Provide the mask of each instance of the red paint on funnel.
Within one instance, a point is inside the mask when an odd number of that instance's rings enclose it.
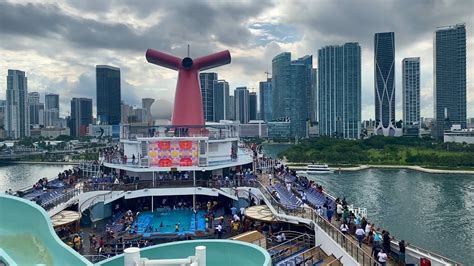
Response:
[[[178,71],[178,78],[175,97],[174,107],[172,117],[172,125],[177,126],[205,126],[202,101],[198,73],[201,71],[227,64],[231,62],[230,52],[227,50],[206,56],[193,59],[187,57],[182,59],[156,50],[148,49],[146,53],[146,58],[148,62],[154,64]]]

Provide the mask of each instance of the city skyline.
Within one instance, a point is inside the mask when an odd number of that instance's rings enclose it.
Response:
[[[156,3],[157,8],[145,8],[141,4],[129,5],[130,12],[119,18],[121,4],[97,3],[93,2],[69,3],[61,2],[54,4],[46,2],[32,4],[0,3],[0,14],[4,18],[0,23],[2,36],[8,37],[0,45],[0,50],[4,56],[0,59],[0,72],[5,76],[8,69],[19,69],[26,72],[29,78],[29,91],[60,94],[60,109],[62,118],[69,113],[68,103],[72,97],[89,97],[93,99],[95,115],[95,64],[109,64],[122,68],[122,100],[133,105],[139,105],[141,98],[148,97],[173,101],[176,77],[170,70],[155,70],[144,63],[143,47],[158,45],[166,51],[179,56],[186,55],[187,43],[191,44],[191,56],[199,56],[217,48],[229,48],[233,56],[232,65],[221,68],[216,72],[229,82],[231,90],[238,87],[258,88],[258,83],[266,79],[265,71],[271,71],[271,58],[282,52],[290,52],[296,55],[314,54],[322,47],[347,42],[359,42],[362,50],[362,119],[374,119],[373,33],[392,30],[396,35],[396,95],[401,95],[401,60],[406,57],[421,57],[421,117],[433,117],[433,36],[437,27],[465,22],[467,33],[467,117],[474,116],[473,66],[473,22],[469,18],[469,2],[459,2],[448,7],[444,2],[413,3],[406,1],[385,1],[381,3],[370,1],[343,4],[316,2],[308,6],[301,2],[290,6],[287,2],[237,3]],[[188,22],[178,26],[171,24],[175,17],[198,8],[203,12],[190,16]],[[402,98],[396,97],[396,118],[402,118]],[[165,37],[167,32],[180,29],[186,33],[178,38]],[[222,16],[230,16],[240,23],[216,23]],[[42,23],[53,21],[61,22],[65,27],[46,27]],[[223,13],[212,19],[205,14],[222,8]],[[195,33],[197,25],[208,26],[200,35]],[[0,83],[0,95],[5,95],[6,83]],[[400,17],[396,19],[385,15],[400,11]],[[327,15],[336,12],[346,12],[344,17]],[[360,21],[358,14],[366,14],[367,19]],[[423,12],[423,18],[415,16],[416,12]],[[27,59],[20,55],[26,52],[30,55]],[[20,19],[19,14],[30,14]],[[24,26],[34,24],[34,29]],[[411,9],[405,10],[408,4]]]

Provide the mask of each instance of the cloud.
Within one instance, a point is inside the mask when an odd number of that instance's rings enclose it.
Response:
[[[149,0],[137,1],[117,0],[105,1],[46,0],[29,3],[0,1],[0,72],[4,74],[9,67],[27,71],[30,91],[48,92],[52,91],[60,93],[62,116],[69,110],[70,98],[79,96],[95,98],[95,64],[107,64],[120,67],[122,72],[122,99],[128,103],[139,105],[141,97],[150,97],[170,102],[174,100],[177,73],[146,63],[144,56],[146,48],[158,49],[181,57],[187,54],[187,44],[191,44],[191,56],[196,57],[229,48],[232,55],[232,64],[212,70],[228,81],[232,89],[238,86],[258,87],[258,82],[266,78],[265,71],[271,72],[271,61],[274,56],[284,51],[291,51],[294,58],[310,54],[316,55],[318,49],[326,45],[359,42],[362,48],[362,90],[363,119],[373,118],[373,41],[374,33],[384,31],[394,31],[396,40],[396,71],[397,103],[401,106],[401,61],[404,57],[421,56],[422,116],[432,116],[432,55],[432,38],[435,27],[465,22],[468,34],[468,116],[474,116],[473,64],[474,38],[472,14],[473,6],[471,1],[422,0],[418,1],[399,0],[371,1],[269,1],[161,1]],[[5,83],[0,83],[0,95],[4,95]],[[397,111],[397,118],[401,118],[400,107]],[[316,67],[318,61],[315,55],[313,61]]]

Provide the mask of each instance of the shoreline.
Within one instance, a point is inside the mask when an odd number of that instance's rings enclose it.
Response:
[[[330,169],[336,171],[334,172],[341,171],[348,171],[346,172],[359,171],[369,169],[407,169],[426,173],[437,174],[465,174],[474,175],[474,170],[464,170],[442,169],[436,169],[428,168],[420,166],[402,165],[361,165],[353,167],[330,167]],[[295,163],[287,162],[289,163],[284,163],[291,169],[295,169],[297,168],[302,169],[307,167],[303,166],[300,166]]]
[[[52,165],[80,165],[80,163],[78,162],[51,162],[33,161],[9,161],[4,164],[4,165],[19,164],[35,164]]]

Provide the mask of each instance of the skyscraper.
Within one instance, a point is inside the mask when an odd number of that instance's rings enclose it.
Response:
[[[117,125],[120,123],[121,117],[121,110],[120,106],[121,102],[121,98],[120,69],[115,67],[104,65],[96,65],[96,82],[97,104],[97,120],[99,124]]]
[[[87,128],[92,122],[92,99],[86,98],[72,98],[71,103],[70,129],[71,135],[72,137],[76,137],[85,136],[87,132]]]
[[[5,123],[6,109],[7,105],[6,100],[0,100],[0,129],[5,129]]]
[[[57,94],[52,94],[50,93],[45,95],[45,101],[44,120],[44,124],[46,127],[51,126],[55,126],[55,125],[59,118],[59,95]]]
[[[257,120],[258,115],[257,114],[257,96],[256,92],[250,92],[249,95],[249,101],[248,99],[249,108],[248,106],[249,112],[249,120]]]
[[[213,112],[214,122],[218,122],[221,120],[228,120],[230,111],[229,100],[229,85],[227,81],[223,80],[215,80],[213,86]]]
[[[404,131],[404,135],[412,135],[417,136],[419,135],[420,121],[420,57],[414,57],[412,58],[406,58],[402,60],[402,79],[403,115]]]
[[[267,78],[267,81],[263,81],[259,83],[259,89],[260,103],[259,101],[260,109],[260,119],[266,121],[264,122],[268,122],[272,120],[272,83],[271,78]]]
[[[376,135],[395,136],[395,60],[395,38],[393,32],[387,32],[385,33],[376,33],[374,40],[374,62],[375,108],[376,130]]]
[[[200,73],[200,81],[201,93],[203,101],[204,117],[205,121],[214,121],[213,113],[213,87],[214,81],[218,80],[218,76],[217,73]]]
[[[358,43],[347,43],[341,46],[336,45],[324,47],[318,51],[318,55],[319,113],[319,127],[320,135],[352,139],[358,139],[360,136],[361,128],[361,49]]]
[[[309,108],[310,104],[309,99],[311,92],[311,80],[312,56],[308,55],[291,62],[291,53],[285,52],[274,57],[272,61],[272,101],[273,119],[290,121],[291,135],[286,137],[307,137],[307,124],[309,117]]]
[[[229,115],[228,120],[236,120],[236,102],[235,97],[234,95],[230,95],[229,98]]]
[[[317,68],[313,68],[311,71],[311,84],[310,103],[310,107],[309,111],[310,113],[310,121],[314,122],[318,120],[318,73]]]
[[[245,87],[237,87],[234,92],[235,100],[235,110],[236,120],[240,121],[240,123],[245,124],[247,124],[249,120],[249,90]]]
[[[44,104],[40,102],[40,94],[37,92],[32,92],[28,93],[28,108],[30,120],[30,125],[36,125],[34,126],[44,125]]]
[[[153,122],[153,120],[151,112],[151,107],[155,100],[151,98],[142,98],[142,108],[145,110],[146,114],[146,121],[150,126]]]
[[[28,96],[27,81],[27,77],[25,76],[25,72],[18,70],[13,70],[9,69],[7,79],[6,102],[7,102],[6,115],[6,123],[5,127],[6,131],[6,136],[15,139],[17,139],[30,136],[30,128],[28,107],[27,100]]]
[[[444,130],[449,129],[452,124],[460,124],[462,128],[466,128],[466,31],[464,23],[445,27],[436,30],[434,38],[434,61],[433,65],[434,71],[434,110],[436,127],[433,132],[435,137],[439,138],[443,138]]]
[[[49,93],[45,95],[45,109],[48,110],[53,109],[57,109],[59,112],[59,96],[60,95],[56,94]]]

